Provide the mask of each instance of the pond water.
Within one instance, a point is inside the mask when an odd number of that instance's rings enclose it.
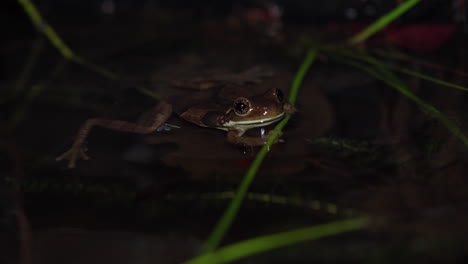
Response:
[[[249,94],[239,93],[238,97],[248,97],[274,88],[280,89],[287,95],[307,47],[317,42],[343,44],[346,35],[338,37],[326,26],[284,21],[278,32],[272,33],[273,21],[255,23],[241,11],[228,15],[193,15],[185,9],[167,9],[147,4],[144,8],[130,8],[121,14],[95,17],[94,22],[62,18],[65,23],[51,23],[74,52],[98,66],[70,62],[62,65],[60,55],[46,40],[37,39],[29,27],[18,22],[18,32],[2,46],[1,54],[5,57],[2,86],[6,92],[1,104],[3,116],[2,168],[0,235],[0,263],[15,263],[32,259],[34,263],[180,263],[195,256],[217,222],[259,150],[260,146],[241,146],[229,143],[226,131],[194,125],[174,114],[166,121],[173,128],[144,135],[93,127],[86,141],[90,160],[78,160],[75,168],[67,168],[67,162],[54,160],[70,147],[81,125],[89,118],[115,119],[136,122],[159,101],[148,93],[164,98],[194,91],[173,87],[177,82],[235,73],[258,67],[274,73],[258,82],[243,85]],[[366,72],[335,59],[333,52],[322,51],[309,70],[300,88],[295,112],[283,131],[280,142],[272,146],[251,187],[231,230],[223,241],[223,245],[259,236],[366,214],[373,220],[372,228],[288,247],[249,258],[240,263],[374,262],[389,261],[455,261],[466,257],[466,221],[467,191],[467,151],[456,129],[466,134],[467,115],[466,92],[398,73],[410,91],[420,99],[433,105],[448,117],[444,124],[421,106]],[[391,40],[384,44],[378,39],[365,48],[396,69],[406,69],[466,87],[466,33],[453,31],[449,38],[450,28],[439,34],[447,39],[440,46],[413,51],[392,40],[398,30],[384,32],[380,39]],[[275,126],[248,130],[246,136],[261,137]],[[259,9],[242,9],[255,18]],[[402,60],[397,48],[411,55]],[[24,70],[27,60],[33,66],[31,71]],[[50,21],[59,21],[50,10]],[[116,79],[100,70],[111,71]],[[14,212],[23,212],[25,221]]]

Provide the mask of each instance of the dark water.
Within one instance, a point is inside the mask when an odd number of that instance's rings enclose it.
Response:
[[[90,21],[54,17],[53,4],[46,14],[66,42],[80,56],[117,75],[118,81],[82,65],[70,63],[59,69],[60,55],[45,41],[37,41],[33,30],[19,19],[14,21],[18,29],[2,46],[2,99],[2,185],[0,263],[13,263],[30,258],[35,263],[179,263],[194,256],[221,215],[229,200],[259,148],[228,144],[225,131],[199,127],[174,116],[167,123],[181,127],[144,136],[95,128],[87,140],[89,161],[79,160],[75,169],[68,169],[65,161],[56,162],[55,158],[70,147],[75,134],[86,119],[96,117],[135,121],[158,101],[139,91],[144,88],[165,97],[182,92],[170,85],[176,81],[198,77],[213,71],[237,72],[257,66],[274,71],[274,75],[251,87],[255,92],[278,87],[287,93],[303,57],[306,44],[319,39],[331,39],[327,27],[289,21],[285,18],[283,28],[275,35],[267,35],[269,24],[254,24],[242,15],[246,8],[229,17],[225,14],[211,15],[199,10],[195,17],[186,9],[166,9],[148,3],[144,7],[132,6],[113,15],[104,15],[90,7],[96,13]],[[306,77],[299,93],[296,113],[283,131],[282,141],[272,147],[251,188],[250,193],[225,240],[225,244],[250,238],[350,217],[345,209],[349,208],[383,220],[375,222],[370,229],[289,247],[247,259],[243,263],[361,262],[458,261],[466,256],[467,158],[466,146],[440,122],[394,90],[360,70],[336,62],[322,53]],[[387,60],[399,66],[466,87],[466,35],[461,30],[431,51],[406,51],[420,60]],[[402,75],[402,79],[417,96],[435,106],[466,134],[467,109],[465,92]],[[30,74],[20,75],[31,54],[38,54]],[[453,69],[457,72],[430,66],[422,60]],[[327,202],[337,206],[337,213],[327,211]],[[383,47],[381,42],[369,42],[369,49]],[[404,49],[387,42],[387,50]],[[309,205],[315,200],[320,201],[320,210]],[[16,212],[24,212],[27,222],[22,221]],[[18,85],[18,76],[26,76],[22,84]],[[25,234],[29,238],[19,242],[18,237]]]

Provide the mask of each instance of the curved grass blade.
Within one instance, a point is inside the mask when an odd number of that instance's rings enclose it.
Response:
[[[442,80],[417,72],[404,68],[400,68],[396,66],[387,64],[367,54],[363,53],[357,53],[344,48],[325,47],[323,50],[338,53],[343,55],[349,57],[363,61],[367,62],[374,65],[381,65],[378,67],[382,67],[387,69],[391,69],[428,81],[441,85],[461,90],[468,91],[468,88],[455,84]]]
[[[226,263],[250,256],[256,254],[270,250],[286,246],[305,241],[309,241],[329,236],[357,230],[364,228],[369,225],[369,220],[366,218],[354,218],[356,219],[345,220],[328,223],[276,234],[258,237],[224,247],[216,251],[207,253],[183,263],[184,264],[203,264],[218,263],[216,264]]]
[[[115,80],[119,77],[113,73],[94,64],[76,55],[65,43],[51,26],[47,24],[33,3],[29,0],[17,0],[21,5],[26,13],[27,14],[38,31],[42,33],[46,36],[53,46],[57,48],[64,58],[85,66],[91,70],[109,78]]]
[[[348,42],[353,45],[355,45],[365,40],[377,32],[396,19],[407,11],[415,5],[421,1],[419,0],[408,0],[401,4],[390,12],[385,15],[381,17],[365,29],[351,38]]]
[[[19,76],[13,91],[13,96],[21,92],[25,89],[26,83],[30,80],[30,76],[31,76],[34,68],[37,64],[40,54],[44,49],[44,37],[41,35],[33,41],[28,58]]]
[[[292,84],[288,102],[292,105],[295,105],[299,88],[305,76],[311,65],[314,61],[316,56],[317,50],[315,49],[311,49],[306,55],[306,56],[303,62],[299,68],[298,72],[297,72]]]
[[[400,68],[392,66],[390,67],[400,72],[428,81],[435,83],[440,85],[449,87],[464,91],[468,91],[468,88],[455,84],[431,77],[427,75],[423,74],[404,68]]]
[[[44,20],[39,12],[31,1],[27,0],[17,0],[21,5],[31,20],[38,30],[44,34],[49,40],[61,53],[65,58],[70,59],[75,56],[72,50],[65,44],[52,27],[49,26]]]
[[[448,68],[448,67],[437,64],[430,61],[424,60],[420,58],[415,58],[401,52],[396,51],[392,51],[390,52],[380,49],[376,49],[378,50],[373,50],[372,52],[380,56],[381,56],[392,59],[397,59],[405,61],[411,63],[419,65],[440,71],[448,72],[461,76],[468,77],[468,72],[463,71],[459,69]]]
[[[74,62],[86,67],[87,68],[94,72],[113,80],[117,80],[119,79],[118,75],[115,74],[110,71],[95,64],[81,57],[75,55],[71,60]]]
[[[8,124],[7,128],[12,131],[22,119],[23,120],[28,108],[33,100],[46,88],[50,79],[52,79],[61,73],[64,69],[67,61],[65,59],[61,59],[55,66],[53,70],[49,73],[48,78],[34,85],[31,85],[19,104],[17,105],[15,110],[9,118]]]
[[[337,60],[352,66],[360,69],[368,73],[378,79],[383,81],[388,85],[394,88],[409,99],[419,105],[419,106],[441,122],[445,126],[456,136],[462,141],[465,146],[468,146],[468,138],[458,126],[452,121],[445,116],[440,110],[421,99],[417,96],[394,74],[390,71],[386,65],[373,58],[369,57],[361,57],[361,59],[366,59],[370,63],[377,67],[376,68],[372,68],[363,64],[362,63],[345,58],[341,58],[334,56]]]
[[[157,100],[161,100],[161,96],[158,94],[148,89],[141,87],[137,88],[138,91],[145,95],[152,97],[152,98]]]
[[[274,129],[274,131],[268,139],[267,144],[264,145],[256,156],[252,164],[244,176],[242,181],[237,190],[236,196],[235,196],[205,243],[202,248],[202,252],[206,252],[214,250],[219,244],[231,225],[234,219],[237,214],[250,185],[255,177],[258,170],[270,148],[278,137],[279,133],[287,123],[291,116],[288,114]],[[292,86],[289,96],[289,101],[291,104],[295,104],[299,86],[300,86],[307,71],[315,59],[317,51],[317,48],[311,48],[308,52],[295,77]]]
[[[380,71],[388,77],[388,79],[384,81],[390,86],[398,90],[402,94],[419,105],[423,109],[425,110],[435,118],[437,119],[445,126],[457,137],[462,141],[464,145],[468,147],[468,138],[458,126],[451,120],[445,116],[442,112],[432,105],[426,102],[414,94],[395,74],[385,68],[380,68]]]

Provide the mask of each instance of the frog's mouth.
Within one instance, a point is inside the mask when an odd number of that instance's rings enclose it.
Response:
[[[285,115],[286,114],[284,112],[280,114],[272,117],[254,120],[231,121],[224,123],[222,127],[218,127],[221,129],[225,129],[233,127],[247,129],[258,127],[262,127],[267,126],[276,122],[282,119]]]

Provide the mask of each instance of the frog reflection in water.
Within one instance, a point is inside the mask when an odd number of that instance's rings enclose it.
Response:
[[[258,146],[266,143],[267,137],[251,137],[243,136],[248,129],[266,126],[276,122],[283,118],[287,112],[292,114],[295,110],[293,106],[285,102],[281,89],[272,88],[258,95],[248,96],[248,91],[242,87],[243,83],[258,82],[259,78],[265,75],[257,67],[252,69],[233,75],[226,75],[194,82],[180,82],[175,86],[201,89],[200,91],[187,94],[173,96],[161,101],[147,114],[142,123],[133,123],[119,120],[105,119],[89,119],[81,127],[70,150],[57,157],[57,161],[64,159],[69,159],[68,167],[73,168],[77,159],[81,158],[87,160],[86,149],[84,143],[88,134],[93,126],[99,126],[114,130],[145,134],[151,133],[164,124],[173,112],[183,119],[200,126],[219,129],[227,131],[227,139],[230,143],[252,146]]]

